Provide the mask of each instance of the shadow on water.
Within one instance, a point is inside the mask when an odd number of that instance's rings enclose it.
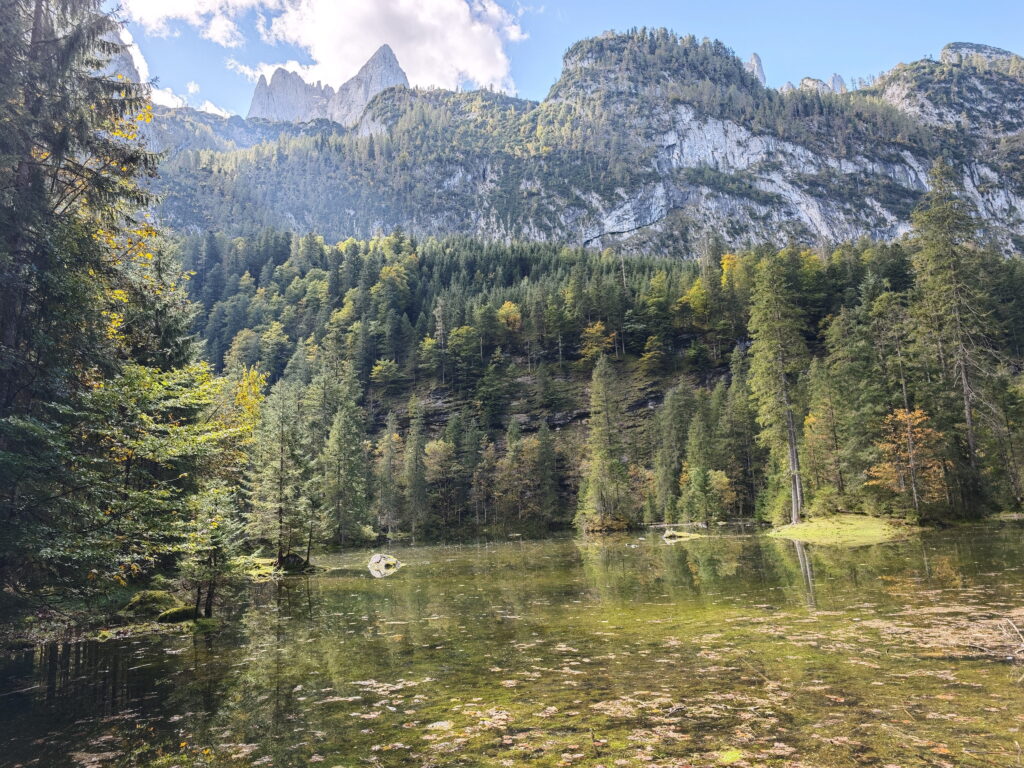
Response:
[[[556,765],[584,733],[593,733],[592,762],[684,757],[697,767],[740,755],[759,765],[781,766],[796,753],[811,764],[931,766],[930,756],[950,753],[956,766],[990,765],[974,753],[1009,755],[1017,735],[1009,709],[1019,697],[1018,670],[934,645],[959,627],[969,632],[1019,608],[1024,576],[1024,525],[990,524],[855,550],[831,549],[757,536],[716,533],[671,545],[654,536],[491,543],[393,549],[405,567],[380,580],[368,573],[366,552],[323,557],[324,572],[253,586],[234,620],[215,633],[53,644],[0,656],[0,766],[130,766],[347,765],[464,765],[467,754],[482,766],[529,757],[540,765]],[[914,738],[899,734],[909,713]]]

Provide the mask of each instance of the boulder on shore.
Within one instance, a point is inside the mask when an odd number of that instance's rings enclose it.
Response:
[[[291,552],[278,559],[278,567],[286,573],[308,573],[317,570],[307,560],[293,552]]]
[[[163,612],[157,617],[157,622],[162,623],[179,623],[194,620],[196,617],[195,607],[182,605]]]

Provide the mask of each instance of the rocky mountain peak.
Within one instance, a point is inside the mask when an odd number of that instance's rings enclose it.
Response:
[[[981,59],[987,63],[1015,58],[1020,58],[1015,54],[1007,50],[988,45],[963,42],[954,42],[945,46],[942,50],[940,56],[941,61],[946,64],[959,64],[971,61],[973,59]]]
[[[843,77],[837,73],[834,73],[830,79],[828,84],[832,92],[838,94],[842,94],[847,93],[848,89]]]
[[[280,68],[275,70],[269,81],[262,75],[257,83],[248,114],[248,118],[259,118],[279,122],[306,122],[318,119],[329,119],[347,126],[353,125],[358,121],[370,100],[387,88],[399,85],[408,87],[408,80],[390,46],[386,44],[380,47],[354,77],[335,90],[330,86],[307,83],[299,74]]]
[[[355,76],[340,87],[328,106],[328,118],[345,126],[351,126],[358,122],[368,104],[376,95],[390,87],[399,86],[408,87],[409,81],[390,46],[386,44],[380,47]]]
[[[815,92],[824,94],[832,92],[832,88],[826,83],[819,79],[811,77],[803,77],[800,82],[799,88],[803,91]]]
[[[763,87],[766,85],[766,79],[761,59],[755,51],[745,65],[745,69],[756,77]]]

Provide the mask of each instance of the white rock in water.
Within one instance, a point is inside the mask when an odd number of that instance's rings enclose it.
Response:
[[[376,578],[381,578],[389,575],[401,568],[403,564],[396,558],[390,555],[377,553],[370,558],[368,568],[371,574]]]

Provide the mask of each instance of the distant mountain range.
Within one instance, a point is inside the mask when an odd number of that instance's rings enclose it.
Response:
[[[485,91],[413,90],[390,47],[382,47],[355,77],[336,90],[282,70],[257,83],[248,118],[221,118],[187,109],[161,110],[147,131],[152,146],[168,153],[157,188],[164,198],[157,211],[170,226],[190,230],[213,229],[241,235],[267,226],[322,233],[329,238],[362,237],[397,228],[420,234],[464,233],[501,240],[526,239],[689,255],[695,240],[714,232],[739,245],[765,240],[836,241],[863,236],[889,240],[908,230],[910,212],[926,189],[928,168],[941,156],[957,165],[965,188],[1001,249],[1024,247],[1024,59],[1008,51],[972,43],[950,43],[939,58],[898,65],[871,85],[850,91],[838,74],[827,82],[806,77],[797,88],[767,89],[758,56],[743,64],[722,43],[679,36],[665,30],[641,30],[580,41],[565,54],[562,75],[541,103]]]

